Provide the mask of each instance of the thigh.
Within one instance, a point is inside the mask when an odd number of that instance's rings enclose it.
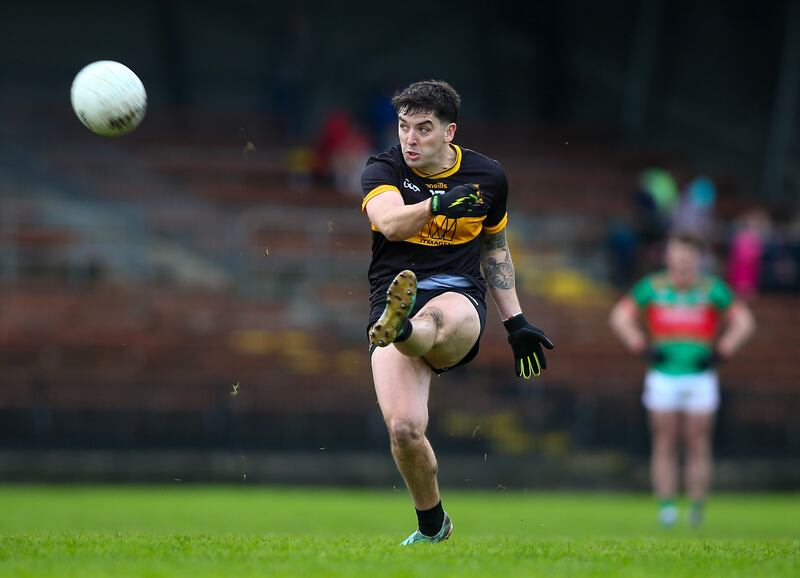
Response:
[[[718,377],[715,371],[707,371],[696,375],[687,376],[685,380],[684,407],[684,411],[689,415],[701,415],[713,413],[718,409],[719,403],[719,394]]]
[[[671,411],[648,411],[649,424],[653,442],[663,444],[676,445],[678,438],[678,434],[680,426],[680,413]]]
[[[683,402],[681,397],[682,393],[679,381],[675,376],[667,375],[655,370],[650,370],[646,375],[642,400],[646,409],[652,412],[676,412],[682,409]]]
[[[685,422],[684,429],[685,442],[688,447],[704,447],[710,444],[715,416],[715,412],[707,412],[705,413],[686,413],[684,418]]]
[[[440,323],[436,340],[433,347],[424,357],[427,362],[435,368],[444,368],[453,366],[466,356],[478,340],[481,332],[481,324],[480,317],[475,306],[468,296],[456,292],[446,292],[432,299],[414,317],[429,314],[438,319]]]
[[[428,403],[431,373],[430,367],[420,358],[407,357],[399,352],[393,345],[375,349],[371,357],[371,361],[374,384],[379,405],[385,421],[389,424],[394,420],[408,421],[422,427],[427,426],[428,416]]]

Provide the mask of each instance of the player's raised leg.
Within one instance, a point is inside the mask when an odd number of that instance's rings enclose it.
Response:
[[[398,351],[405,355],[413,357],[421,356],[433,367],[439,369],[451,367],[463,359],[472,348],[480,336],[481,326],[480,318],[475,307],[465,295],[454,292],[447,292],[432,299],[411,319],[412,331],[406,340],[394,344]]]
[[[457,292],[446,292],[432,299],[410,320],[408,316],[416,300],[416,278],[413,272],[406,270],[397,275],[387,290],[387,301],[382,315],[369,331],[370,343],[383,348],[393,344],[400,353],[410,357],[424,357],[431,366],[438,368],[450,367],[462,359],[470,350],[480,336],[481,326],[480,317],[469,297]]]
[[[409,320],[409,315],[416,301],[416,277],[412,271],[406,270],[398,274],[388,287],[385,308],[379,319],[369,330],[370,343],[374,346],[385,347],[393,343],[400,352],[411,357],[424,357],[432,366],[439,368],[452,366],[464,357],[474,345],[480,335],[480,318],[470,298],[458,292],[443,293],[430,301]]]

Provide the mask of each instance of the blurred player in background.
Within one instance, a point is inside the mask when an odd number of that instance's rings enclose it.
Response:
[[[371,310],[368,327],[373,377],[378,401],[390,435],[392,454],[410,492],[418,517],[418,529],[402,543],[441,542],[449,537],[453,525],[442,507],[437,480],[437,461],[426,435],[431,377],[467,363],[476,356],[486,317],[485,293],[487,285],[510,337],[516,375],[527,378],[538,375],[547,366],[541,347],[554,347],[542,331],[525,321],[516,292],[514,270],[505,234],[508,187],[505,173],[499,163],[480,154],[453,144],[461,97],[447,82],[427,81],[411,84],[391,100],[398,117],[399,144],[370,159],[362,174],[363,204],[373,231],[372,260],[369,271]]]
[[[660,500],[659,521],[667,527],[677,522],[678,510],[675,501],[678,489],[679,449],[682,443],[685,450],[685,489],[691,501],[689,522],[695,526],[702,521],[704,504],[710,484],[712,465],[711,439],[714,419],[719,403],[717,364],[733,356],[753,332],[754,322],[750,310],[720,278],[700,273],[705,243],[699,238],[684,233],[671,236],[666,246],[666,270],[648,275],[614,306],[610,316],[611,328],[631,352],[648,357],[650,367],[645,379],[643,402],[648,411],[652,442],[651,475],[654,492]]]

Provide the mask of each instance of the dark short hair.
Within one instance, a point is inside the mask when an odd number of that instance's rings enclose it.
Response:
[[[705,239],[700,235],[694,232],[688,231],[678,231],[671,234],[670,233],[669,240],[679,242],[690,246],[702,253],[706,249],[707,243]]]
[[[405,114],[432,113],[440,120],[448,123],[456,122],[461,101],[460,96],[450,84],[444,81],[434,80],[415,82],[396,94],[392,99],[392,103],[396,112]]]

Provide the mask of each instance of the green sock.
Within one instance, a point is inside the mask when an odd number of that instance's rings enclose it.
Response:
[[[702,523],[704,512],[704,501],[700,500],[697,500],[692,502],[690,510],[690,524],[694,526],[698,526]]]
[[[692,513],[698,516],[702,516],[704,509],[704,500],[696,500],[691,502],[691,509]]]

